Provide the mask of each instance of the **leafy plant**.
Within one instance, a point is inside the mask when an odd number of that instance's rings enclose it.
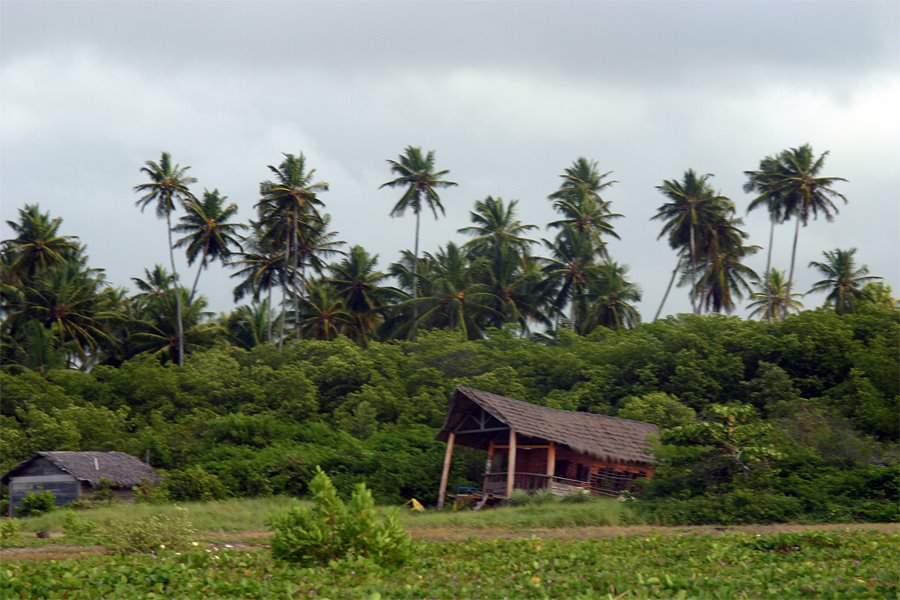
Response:
[[[98,528],[96,523],[82,520],[71,510],[67,510],[63,526],[65,537],[73,541],[93,541]]]
[[[381,522],[377,517],[371,494],[364,484],[355,485],[349,502],[344,504],[330,478],[318,467],[310,485],[314,505],[310,508],[296,507],[271,519],[270,526],[274,533],[271,543],[273,556],[277,559],[304,564],[328,564],[334,561],[359,557],[370,559],[380,565],[400,565],[411,556],[412,543],[399,521],[396,513],[388,513]]]
[[[103,547],[112,553],[121,554],[149,553],[167,549],[172,550],[182,550],[187,548],[195,532],[187,518],[186,509],[181,509],[175,516],[160,515],[134,520],[111,520],[102,525],[96,533],[98,540]]]
[[[56,509],[56,499],[52,492],[48,490],[41,490],[43,491],[29,493],[22,499],[20,504],[16,510],[17,516],[35,516]]]

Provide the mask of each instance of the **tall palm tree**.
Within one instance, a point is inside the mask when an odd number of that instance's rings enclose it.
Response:
[[[691,280],[691,300],[693,312],[699,315],[699,306],[696,293],[697,286],[696,281],[698,254],[697,242],[702,229],[708,229],[725,210],[732,205],[730,200],[714,192],[708,181],[713,174],[699,175],[692,170],[686,171],[682,180],[666,180],[657,188],[669,201],[659,207],[651,220],[663,220],[664,224],[658,239],[666,235],[671,248],[679,251],[679,263],[684,264],[682,253],[687,250],[689,261],[688,268]]]
[[[580,157],[561,175],[563,182],[558,190],[548,197],[554,201],[554,208],[563,215],[563,219],[551,223],[550,227],[558,228],[571,227],[588,236],[597,254],[605,259],[608,255],[601,236],[609,235],[618,239],[618,235],[609,221],[624,216],[610,211],[610,203],[601,197],[600,192],[612,186],[617,181],[604,181],[612,172],[600,173],[596,162]]]
[[[822,291],[829,292],[825,301],[832,304],[838,314],[855,313],[861,302],[870,302],[874,301],[865,288],[866,283],[879,280],[883,278],[868,275],[869,271],[867,266],[857,267],[854,258],[857,248],[852,248],[845,250],[837,248],[823,253],[825,260],[821,262],[811,261],[808,265],[819,271],[825,278],[815,283],[808,293]]]
[[[786,314],[799,312],[803,307],[803,303],[796,299],[801,294],[792,292],[789,298],[788,293],[787,283],[783,270],[773,269],[767,273],[766,281],[754,281],[757,290],[750,295],[750,302],[747,307],[752,309],[749,315],[752,319],[758,317],[767,321],[781,320]]]
[[[394,288],[382,285],[389,275],[376,270],[377,255],[370,255],[362,246],[352,246],[346,258],[331,267],[330,283],[337,293],[350,317],[351,324],[347,332],[349,337],[363,346],[367,345],[369,339],[375,330],[375,325],[390,303],[399,297],[401,292]]]
[[[506,205],[502,198],[489,196],[482,200],[476,201],[474,210],[470,212],[470,219],[474,225],[458,229],[458,232],[474,237],[465,244],[465,248],[477,256],[495,257],[503,253],[511,252],[519,256],[528,255],[529,247],[537,242],[523,236],[527,231],[538,229],[535,225],[522,223],[516,217],[517,200],[512,200]]]
[[[246,251],[239,252],[237,260],[231,260],[230,265],[239,269],[230,276],[241,278],[240,282],[233,290],[234,301],[238,302],[247,295],[251,296],[254,302],[260,302],[261,293],[265,291],[267,295],[266,304],[269,309],[267,313],[269,320],[267,324],[267,340],[271,341],[273,337],[271,314],[272,298],[272,289],[284,280],[283,273],[285,269],[285,257],[265,235],[265,231],[261,223],[250,220],[251,235],[243,238]],[[284,313],[284,302],[281,309]]]
[[[835,182],[847,180],[839,177],[825,177],[819,176],[829,152],[824,152],[817,159],[809,143],[799,147],[782,151],[778,156],[778,173],[774,183],[781,198],[783,220],[796,219],[791,258],[791,264],[787,283],[789,296],[793,284],[796,252],[800,225],[806,226],[810,217],[817,218],[820,212],[828,221],[832,221],[839,210],[834,201],[840,199],[847,204],[847,198],[831,187]]]
[[[736,307],[736,299],[742,298],[743,291],[751,292],[749,280],[757,277],[756,273],[742,262],[745,257],[758,251],[758,246],[745,244],[748,234],[740,228],[743,224],[741,219],[728,216],[734,212],[732,208],[727,207],[710,228],[703,231],[704,235],[701,244],[703,251],[701,260],[698,264],[699,278],[695,292],[699,298],[701,306],[710,311],[732,313]]]
[[[160,297],[155,297],[141,307],[139,320],[135,325],[136,331],[132,334],[133,352],[147,352],[164,360],[174,361],[178,342],[177,335],[173,327],[174,306],[179,304],[183,307],[185,348],[198,349],[211,346],[221,329],[220,325],[209,320],[212,314],[206,310],[206,300],[201,295],[192,301],[189,297],[186,288],[179,286],[176,293],[182,297],[177,301],[174,293],[168,293]]]
[[[199,267],[189,297],[194,298],[200,275],[210,262],[218,260],[224,264],[235,250],[240,251],[239,231],[247,228],[245,224],[228,222],[238,211],[237,204],[222,205],[227,198],[216,189],[211,192],[204,190],[202,201],[191,200],[185,203],[186,215],[182,216],[179,224],[174,227],[174,231],[187,234],[176,242],[175,247],[187,246],[186,254],[190,266],[199,257]]]
[[[771,263],[775,225],[784,220],[784,206],[779,171],[779,161],[777,156],[768,156],[761,160],[758,170],[743,172],[748,177],[742,189],[747,193],[755,192],[759,194],[750,202],[747,209],[748,213],[758,208],[765,208],[769,214],[770,224],[770,235],[767,249],[766,268],[764,272],[768,273],[772,270]]]
[[[331,340],[335,338],[351,324],[352,318],[334,287],[322,280],[309,281],[308,294],[300,300],[300,311],[294,315],[297,327],[309,338],[321,340]]]
[[[28,279],[54,266],[63,264],[79,250],[78,237],[59,235],[59,228],[62,222],[61,218],[51,219],[49,213],[41,213],[38,205],[27,205],[19,211],[19,221],[6,221],[16,236],[3,241],[0,250],[3,254],[8,256],[4,266],[4,279],[11,277]]]
[[[430,149],[425,155],[419,147],[407,146],[403,154],[399,155],[397,160],[387,159],[391,172],[398,177],[381,185],[379,189],[386,187],[406,187],[405,192],[390,212],[391,217],[402,216],[408,208],[415,214],[416,220],[412,273],[412,297],[417,299],[417,279],[419,248],[420,216],[424,205],[431,209],[436,219],[438,208],[445,215],[445,209],[436,190],[456,186],[457,183],[443,179],[449,172],[448,170],[435,171],[435,151]],[[416,310],[414,305],[414,320]]]
[[[284,160],[276,167],[269,164],[269,169],[275,176],[275,181],[265,181],[260,184],[261,199],[257,204],[261,221],[265,227],[267,237],[281,242],[284,247],[284,254],[288,269],[283,273],[282,284],[283,292],[282,329],[279,345],[283,342],[287,299],[289,288],[295,289],[295,312],[299,312],[301,282],[299,282],[301,257],[299,250],[301,233],[304,227],[314,222],[323,220],[317,208],[324,205],[316,194],[329,190],[328,182],[314,182],[315,169],[307,169],[305,157],[302,153],[298,156],[284,153]],[[296,330],[296,337],[300,336],[299,326]]]
[[[555,289],[554,310],[560,315],[568,302],[569,308],[569,326],[572,331],[576,331],[578,327],[579,315],[584,315],[586,308],[589,277],[596,271],[597,265],[594,260],[594,250],[589,234],[567,225],[553,241],[543,240],[545,246],[551,252],[551,256],[545,258],[543,272],[552,283]]]
[[[626,279],[629,267],[610,261],[604,261],[590,275],[589,307],[580,330],[585,334],[600,326],[612,329],[631,328],[640,323],[640,314],[633,304],[641,300],[641,288]]]
[[[172,237],[171,213],[176,209],[175,201],[178,200],[183,203],[197,200],[187,187],[196,182],[196,179],[186,174],[190,167],[183,167],[172,163],[169,153],[163,151],[159,162],[147,161],[140,171],[148,176],[151,181],[134,186],[135,191],[144,194],[135,202],[142,210],[155,201],[157,217],[165,217],[167,226],[168,246],[172,271],[174,277],[173,290],[177,289],[178,274],[175,264]],[[183,365],[184,345],[184,330],[181,306],[181,294],[174,293],[178,328],[178,352],[177,365]]]

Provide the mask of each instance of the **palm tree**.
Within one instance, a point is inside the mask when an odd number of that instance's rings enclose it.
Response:
[[[282,275],[283,303],[280,345],[284,338],[286,304],[289,286],[296,290],[300,289],[297,279],[299,276],[301,259],[299,249],[301,232],[306,225],[323,220],[317,208],[324,205],[316,194],[329,190],[328,182],[314,182],[315,169],[307,170],[305,155],[284,154],[284,160],[276,167],[271,165],[267,166],[275,176],[276,181],[265,181],[260,184],[261,200],[257,203],[260,219],[266,230],[266,236],[283,244],[287,268]],[[299,305],[301,293],[297,291],[295,297],[295,312],[299,312]],[[298,338],[300,334],[299,327],[295,332]]]
[[[597,265],[594,261],[594,250],[589,234],[567,225],[553,241],[543,240],[545,247],[551,251],[551,256],[544,259],[543,273],[552,283],[555,289],[554,310],[560,315],[567,302],[569,305],[569,326],[572,331],[577,331],[579,316],[585,314],[589,277],[597,270]]]
[[[502,198],[489,196],[482,201],[476,201],[474,210],[470,212],[471,226],[458,229],[459,233],[474,236],[464,246],[475,256],[495,257],[503,253],[511,252],[519,256],[527,255],[530,246],[538,242],[522,236],[526,231],[537,229],[537,226],[530,224],[522,224],[516,217],[517,200],[512,200],[506,205]]]
[[[185,174],[190,167],[182,167],[177,164],[172,164],[170,154],[162,151],[160,162],[147,161],[140,171],[149,177],[149,182],[134,186],[134,191],[145,194],[135,202],[143,211],[150,203],[156,202],[156,213],[159,218],[165,217],[167,226],[168,246],[172,271],[174,277],[173,290],[177,289],[178,276],[174,258],[174,247],[172,241],[171,213],[175,210],[175,199],[183,203],[196,200],[187,187],[196,182],[196,179]],[[183,365],[184,345],[184,330],[181,306],[181,294],[174,293],[178,328],[178,366]]]
[[[553,303],[554,288],[552,280],[544,276],[539,259],[534,257],[517,255],[511,252],[503,252],[491,258],[479,257],[472,265],[474,279],[484,284],[491,295],[486,302],[491,310],[484,317],[487,325],[499,328],[508,323],[517,323],[525,333],[530,330],[531,323],[537,323],[550,327],[553,323],[546,313]]]
[[[774,182],[781,199],[783,222],[795,217],[796,223],[791,258],[791,264],[787,283],[789,296],[793,283],[796,251],[800,225],[806,226],[810,217],[817,218],[819,213],[823,214],[828,221],[832,221],[838,209],[833,200],[839,199],[847,203],[847,198],[831,187],[835,182],[847,180],[839,177],[819,177],[829,151],[824,152],[817,159],[810,145],[806,144],[800,147],[782,151],[778,157],[778,170]]]
[[[605,180],[612,172],[600,173],[596,162],[580,157],[561,175],[563,182],[559,189],[548,197],[554,201],[554,208],[565,217],[561,220],[551,223],[550,227],[559,228],[570,227],[588,235],[596,253],[603,258],[608,256],[601,235],[609,235],[619,238],[609,220],[624,216],[609,210],[610,203],[602,199],[600,192],[618,182]]]
[[[213,313],[206,311],[206,300],[201,296],[193,300],[189,298],[186,288],[179,286],[176,290],[181,299],[175,299],[175,293],[168,293],[160,297],[155,297],[141,307],[139,321],[135,324],[136,330],[132,336],[134,353],[147,352],[163,360],[173,360],[177,347],[177,335],[173,328],[174,306],[179,304],[183,307],[185,348],[198,349],[211,346],[221,329],[220,325],[209,320]]]
[[[187,234],[175,243],[175,247],[187,246],[188,265],[192,265],[199,255],[199,267],[189,297],[194,298],[200,275],[209,263],[216,260],[226,263],[235,249],[241,250],[238,231],[247,228],[245,224],[228,222],[239,210],[234,202],[223,208],[223,204],[226,199],[217,189],[211,192],[204,190],[202,201],[189,201],[184,204],[187,214],[181,217],[180,224],[175,226],[174,231]]]
[[[232,278],[238,277],[242,279],[232,292],[236,303],[249,294],[255,302],[259,302],[263,290],[267,293],[266,304],[269,308],[267,315],[269,319],[267,326],[267,340],[271,341],[273,337],[271,314],[272,298],[272,290],[279,282],[284,280],[283,273],[285,269],[285,257],[274,246],[270,239],[266,238],[264,229],[260,223],[250,220],[251,234],[243,239],[246,250],[239,253],[239,259],[231,261],[230,265],[239,269],[232,274]],[[284,303],[281,309],[284,313]]]
[[[714,192],[708,182],[712,174],[697,175],[693,170],[688,170],[681,181],[673,180],[666,180],[657,188],[669,201],[659,207],[651,220],[663,220],[664,224],[658,239],[666,235],[671,248],[679,252],[678,262],[683,265],[685,261],[682,255],[687,249],[689,261],[688,268],[691,280],[691,301],[694,314],[699,314],[699,306],[696,293],[697,285],[696,281],[698,254],[697,242],[702,229],[707,229],[732,205],[730,200]]]
[[[390,303],[399,297],[401,292],[395,288],[381,285],[389,276],[376,270],[377,255],[370,255],[362,246],[352,246],[346,258],[331,267],[330,284],[336,291],[351,319],[351,325],[348,329],[347,335],[364,347],[375,330],[375,325]]]
[[[156,264],[152,270],[144,269],[144,279],[138,278],[132,278],[133,282],[140,292],[135,298],[142,302],[148,301],[152,298],[158,298],[163,296],[170,291],[174,282],[174,276],[168,273],[163,265]]]
[[[825,278],[813,284],[808,294],[820,291],[829,292],[825,301],[833,304],[836,314],[844,314],[856,312],[860,302],[873,302],[872,298],[865,289],[865,285],[869,282],[882,279],[881,277],[870,276],[867,265],[857,268],[854,259],[857,248],[851,248],[848,250],[838,249],[822,252],[825,258],[823,262],[812,261],[808,265],[819,271]]]
[[[221,326],[232,343],[246,349],[251,349],[263,343],[270,341],[271,330],[269,326],[272,320],[268,301],[264,300],[250,305],[242,305],[230,313],[220,316]]]
[[[788,293],[787,283],[783,270],[773,269],[767,273],[766,281],[754,281],[758,291],[751,293],[748,308],[752,309],[750,318],[760,317],[764,320],[769,321],[779,320],[791,312],[799,312],[803,307],[803,303],[796,299],[801,294],[792,292],[789,298]]]
[[[322,340],[331,340],[336,337],[352,323],[352,316],[347,310],[334,287],[321,280],[314,280],[309,282],[308,293],[300,302],[300,311],[293,316],[297,326],[308,338]]]
[[[589,307],[581,327],[582,333],[586,334],[599,326],[615,329],[624,328],[632,328],[640,323],[640,314],[633,304],[641,300],[641,288],[626,279],[628,267],[611,261],[607,261],[597,266],[589,278]]]
[[[408,146],[397,160],[387,159],[392,171],[398,177],[381,185],[379,189],[386,187],[406,187],[404,194],[391,210],[390,217],[402,216],[408,208],[416,215],[416,222],[412,271],[412,298],[417,299],[417,278],[419,247],[420,216],[424,203],[431,209],[436,219],[438,209],[445,215],[444,208],[436,189],[457,186],[456,182],[441,179],[448,174],[448,170],[435,171],[435,152],[431,149],[424,156],[420,147]],[[414,320],[416,309],[414,304]]]
[[[6,221],[8,225],[17,236],[2,242],[2,253],[7,256],[4,266],[4,280],[12,277],[28,280],[54,266],[63,264],[79,250],[76,236],[63,236],[58,233],[62,218],[51,219],[49,213],[41,213],[38,205],[25,205],[19,212],[19,221]]]
[[[744,171],[747,178],[743,188],[746,193],[758,192],[758,196],[749,203],[747,210],[748,212],[764,206],[769,214],[770,222],[770,235],[767,250],[766,267],[765,272],[769,273],[771,269],[771,259],[774,240],[774,233],[775,225],[784,220],[784,208],[779,175],[779,161],[777,157],[768,156],[760,161],[759,169],[754,171]]]
[[[704,238],[701,242],[703,253],[698,268],[699,279],[695,293],[700,299],[700,305],[708,311],[732,313],[736,307],[735,299],[742,299],[742,291],[752,292],[748,279],[753,279],[758,277],[754,271],[742,263],[744,258],[758,251],[758,246],[744,244],[749,235],[741,229],[742,219],[727,216],[735,212],[728,206],[723,214],[716,220],[712,227],[704,231]]]

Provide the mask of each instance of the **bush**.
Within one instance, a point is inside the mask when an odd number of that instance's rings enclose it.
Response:
[[[364,484],[355,484],[349,503],[345,504],[339,497],[331,479],[318,467],[310,484],[314,505],[310,508],[295,508],[271,519],[270,526],[274,533],[271,543],[272,553],[276,559],[308,565],[315,564],[324,565],[345,559],[364,558],[384,566],[397,566],[408,560],[412,550],[412,541],[404,531],[395,513],[389,513],[381,522],[377,519],[371,494]]]
[[[71,510],[67,510],[64,520],[63,529],[65,536],[72,541],[87,542],[91,542],[95,541],[95,535],[98,529],[97,524],[89,521],[83,521]]]
[[[133,554],[157,552],[161,550],[182,550],[187,549],[195,532],[187,518],[185,509],[180,509],[176,516],[153,516],[135,520],[112,520],[105,523],[99,528],[96,534],[99,543],[108,551],[118,554]]]
[[[181,471],[171,473],[165,481],[164,488],[165,492],[172,500],[181,501],[206,501],[224,499],[227,495],[225,487],[216,475],[208,472],[200,466],[194,466]]]
[[[0,546],[5,547],[13,544],[16,542],[21,526],[19,521],[9,518],[0,519]]]
[[[48,489],[43,491],[30,493],[25,496],[16,510],[17,515],[22,517],[39,515],[56,509],[56,498]]]
[[[738,524],[784,522],[794,521],[803,515],[803,502],[797,498],[759,490],[742,489],[738,488],[722,494],[701,496],[684,499],[671,498],[639,502],[636,507],[639,517],[651,523],[671,525],[688,525],[711,524],[731,525]]]

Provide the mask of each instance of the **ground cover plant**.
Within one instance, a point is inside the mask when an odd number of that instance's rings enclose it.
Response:
[[[818,597],[875,598],[895,597],[899,590],[896,566],[900,560],[900,537],[895,533],[867,531],[785,533],[758,535],[636,537],[584,540],[543,540],[536,537],[505,540],[493,539],[435,543],[418,542],[410,559],[403,567],[387,569],[363,559],[333,562],[329,568],[300,567],[273,559],[268,551],[227,550],[209,546],[178,553],[163,548],[152,555],[100,555],[56,561],[11,561],[0,567],[0,596],[22,598],[174,597],[363,598],[663,598]]]

